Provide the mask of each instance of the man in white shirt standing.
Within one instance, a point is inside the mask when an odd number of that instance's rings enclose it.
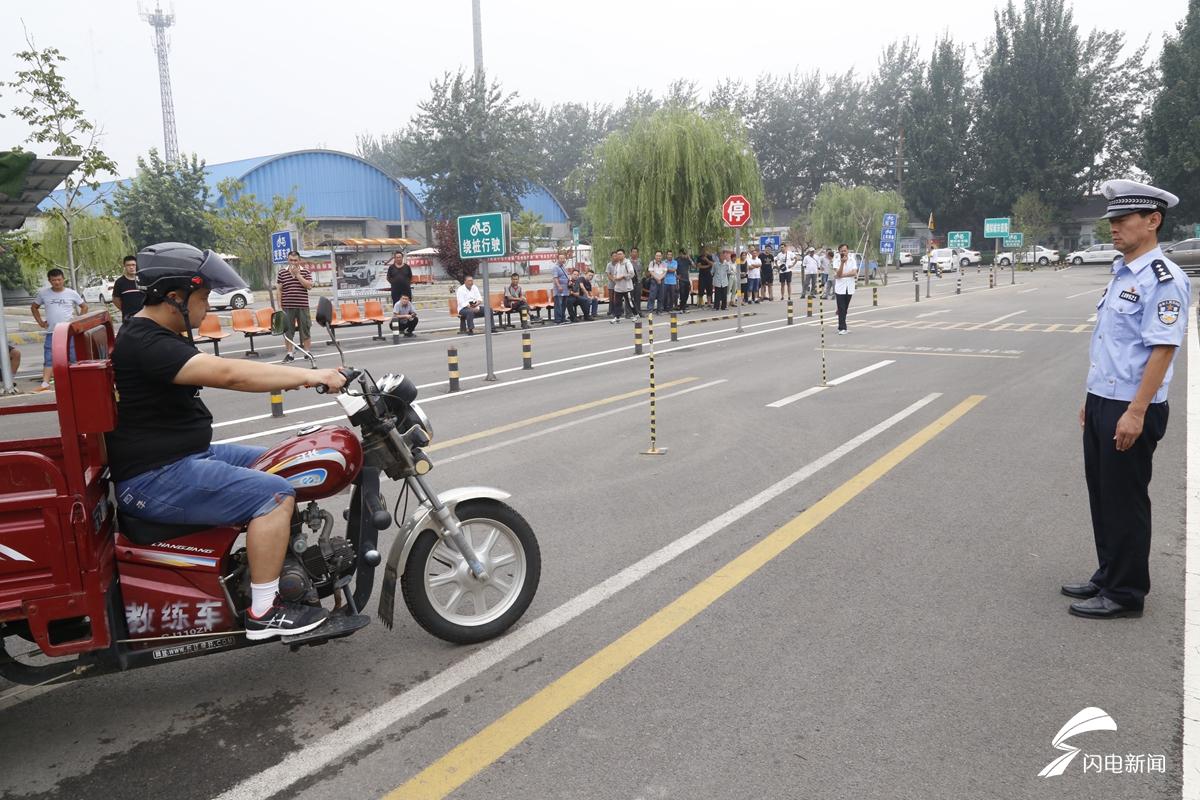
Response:
[[[835,260],[833,282],[833,289],[837,307],[838,335],[844,335],[848,333],[846,320],[849,303],[855,290],[856,280],[858,272],[858,265],[855,257],[849,253],[848,245],[843,244],[839,246],[839,255]]]
[[[457,289],[456,294],[458,313],[465,325],[467,334],[474,335],[474,324],[475,318],[483,314],[483,299],[478,287],[474,286],[473,277],[468,275],[465,279],[463,284]]]
[[[816,294],[817,278],[819,267],[819,263],[815,254],[815,248],[809,247],[802,261],[803,275],[803,279],[802,294],[810,298],[814,298]]]

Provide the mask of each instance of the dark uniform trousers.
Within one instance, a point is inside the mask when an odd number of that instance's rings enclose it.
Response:
[[[1151,478],[1153,454],[1167,427],[1169,410],[1167,402],[1148,405],[1142,432],[1127,451],[1117,451],[1113,438],[1118,420],[1128,407],[1129,402],[1104,398],[1088,393],[1085,402],[1083,442],[1085,473],[1099,567],[1090,580],[1101,588],[1101,595],[1123,605],[1140,609],[1150,588],[1149,559],[1151,536],[1151,506],[1148,489]]]

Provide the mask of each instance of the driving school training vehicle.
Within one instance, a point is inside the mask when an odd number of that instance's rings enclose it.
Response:
[[[240,620],[250,601],[246,548],[234,548],[245,526],[206,528],[147,522],[116,512],[105,456],[104,433],[115,426],[112,322],[104,310],[59,324],[53,335],[53,367],[57,391],[55,401],[0,408],[0,415],[56,412],[62,436],[0,442],[0,676],[17,683],[34,684],[92,676],[259,644],[246,638]],[[392,626],[397,580],[410,613],[427,632],[453,643],[476,643],[500,635],[522,616],[534,596],[540,577],[540,550],[528,522],[505,502],[510,495],[496,488],[464,487],[437,494],[425,479],[433,464],[423,450],[434,434],[411,379],[390,373],[375,381],[367,372],[343,367],[348,382],[336,398],[353,427],[308,425],[265,453],[254,467],[284,476],[296,488],[296,508],[279,590],[286,600],[334,605],[327,622],[306,633],[281,638],[294,649],[355,633],[371,621],[364,611],[373,592],[376,569],[384,564],[377,538],[394,524],[380,491],[381,475],[404,484],[393,510],[411,495],[416,509],[395,519],[398,530],[386,562],[377,612],[388,628]],[[335,518],[317,503],[350,489],[343,535],[334,535]],[[330,301],[322,297],[316,317],[332,334]],[[68,364],[68,343],[73,341],[79,361]]]

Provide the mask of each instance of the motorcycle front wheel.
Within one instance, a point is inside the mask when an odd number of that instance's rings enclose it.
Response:
[[[436,637],[457,644],[472,644],[495,638],[512,626],[526,611],[537,589],[540,578],[540,549],[530,525],[519,513],[506,504],[493,500],[473,500],[458,504],[456,511],[461,527],[489,574],[483,583],[472,576],[462,556],[430,530],[423,531],[415,542],[407,560],[402,578],[402,592],[409,611],[421,627]]]

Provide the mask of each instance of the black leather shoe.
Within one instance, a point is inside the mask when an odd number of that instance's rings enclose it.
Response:
[[[1086,599],[1094,597],[1098,595],[1100,587],[1089,581],[1078,583],[1070,583],[1062,585],[1061,591],[1064,595],[1077,598]]]
[[[1126,616],[1141,617],[1143,609],[1125,606],[1105,597],[1099,595],[1090,599],[1070,604],[1069,613],[1076,616],[1100,619],[1108,619]]]

